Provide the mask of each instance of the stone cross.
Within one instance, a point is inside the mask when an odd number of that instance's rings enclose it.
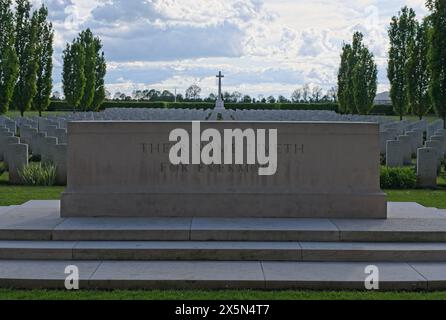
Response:
[[[216,109],[224,109],[224,102],[222,98],[222,92],[221,88],[222,84],[222,78],[224,78],[224,76],[220,70],[219,73],[216,77],[218,78],[218,95],[216,103]]]

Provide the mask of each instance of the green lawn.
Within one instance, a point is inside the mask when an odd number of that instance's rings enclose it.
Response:
[[[125,291],[121,290],[111,291],[82,291],[72,292],[52,290],[35,290],[31,291],[23,290],[12,290],[0,289],[0,300],[106,300],[242,300],[347,300],[446,300],[446,292],[366,292],[344,291],[256,291],[242,290],[238,291],[228,290],[223,291],[177,290],[173,291],[169,290],[163,291],[158,290],[154,291]]]
[[[433,207],[441,209],[446,209],[446,190],[388,190],[384,191],[388,194],[389,201],[396,202],[416,202],[426,207]]]
[[[0,177],[0,206],[20,205],[30,200],[56,200],[60,199],[60,195],[64,188],[65,187],[42,187],[20,186],[12,186],[8,184],[8,177],[7,172]]]

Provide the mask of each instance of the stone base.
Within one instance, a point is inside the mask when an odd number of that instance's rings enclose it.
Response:
[[[225,110],[224,103],[224,101],[222,100],[217,100],[216,103],[215,110]]]
[[[371,265],[378,266],[380,274],[380,290],[446,290],[446,211],[424,207],[415,203],[389,203],[387,220],[341,219],[168,218],[60,218],[60,201],[31,201],[21,206],[0,207],[0,288],[49,289],[64,289],[66,266],[75,265],[79,268],[80,289],[248,289],[283,290],[287,289],[364,290],[365,268]]]
[[[65,192],[62,196],[61,207],[62,217],[209,217],[232,218],[324,218],[383,219],[387,218],[387,202],[385,193],[369,194],[277,194],[184,194],[150,194],[134,193],[130,194],[98,193],[90,193],[86,194]]]

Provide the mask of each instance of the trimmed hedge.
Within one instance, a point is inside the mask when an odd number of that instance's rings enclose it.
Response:
[[[105,101],[101,107],[101,109],[114,108],[166,108],[166,102],[151,102],[149,107],[146,102],[121,101]],[[65,101],[51,101],[48,111],[71,111],[74,109]]]
[[[381,169],[380,179],[381,183],[381,189],[413,189],[417,187],[417,176],[414,168],[410,167],[395,168],[391,168],[384,166]]]
[[[101,107],[101,109],[118,108],[150,108],[185,109],[212,109],[215,107],[215,103],[205,102],[179,102],[175,103],[169,102],[158,102],[136,101],[105,101]],[[321,110],[338,111],[338,105],[335,103],[307,104],[301,103],[277,103],[273,104],[265,103],[226,103],[225,106],[228,109],[251,110]],[[64,101],[52,101],[47,111],[70,111],[74,109]]]
[[[272,104],[268,103],[226,103],[225,106],[227,109],[250,110],[318,110],[322,111],[325,110],[338,112],[338,103],[320,103],[316,104],[304,103],[276,103]],[[215,103],[207,102],[179,102],[175,103],[171,102],[159,102],[137,101],[105,101],[101,107],[102,110],[110,108],[157,108],[162,109],[166,108],[171,109],[212,109],[215,107]],[[371,114],[376,115],[395,115],[392,106],[386,105],[376,105],[371,112]],[[47,111],[72,111],[73,109],[64,101],[52,101]]]
[[[392,105],[375,105],[372,110],[370,114],[375,115],[382,115],[391,116],[395,115],[395,113]]]

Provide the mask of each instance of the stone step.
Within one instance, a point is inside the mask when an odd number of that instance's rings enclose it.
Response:
[[[18,207],[19,206],[2,206],[4,207],[0,207],[0,215],[3,214],[4,214]]]
[[[367,261],[400,262],[414,261],[418,262],[441,261],[446,262],[446,243],[359,243],[337,242],[227,242],[163,241],[141,241],[135,242],[95,241],[0,241],[0,259],[7,260],[113,260],[156,261],[160,260],[173,261],[213,260],[218,261],[293,261],[358,262]]]
[[[33,201],[0,213],[0,240],[81,241],[235,241],[286,242],[290,241],[317,242],[446,242],[446,217],[437,210],[432,210],[416,204],[389,203],[389,219],[383,220],[319,219],[270,219],[240,218],[234,219],[210,218],[60,218],[59,201]]]
[[[148,219],[92,219],[68,219],[59,224],[52,220],[39,219],[23,222],[14,220],[11,224],[0,224],[0,240],[14,240],[101,241],[239,241],[283,242],[292,241],[317,242],[446,242],[446,219],[397,219],[360,221],[354,220],[342,220],[332,221],[324,219],[317,220],[249,219],[233,219],[225,221],[218,219]]]
[[[256,289],[279,290],[290,289],[365,290],[365,285],[368,275],[366,268],[374,265],[379,272],[379,289],[397,291],[418,290],[446,290],[446,262],[404,263],[366,262],[261,262],[195,261],[33,261],[0,260],[0,288],[47,289],[65,289],[66,266],[77,266],[80,277],[79,289],[86,289]]]

